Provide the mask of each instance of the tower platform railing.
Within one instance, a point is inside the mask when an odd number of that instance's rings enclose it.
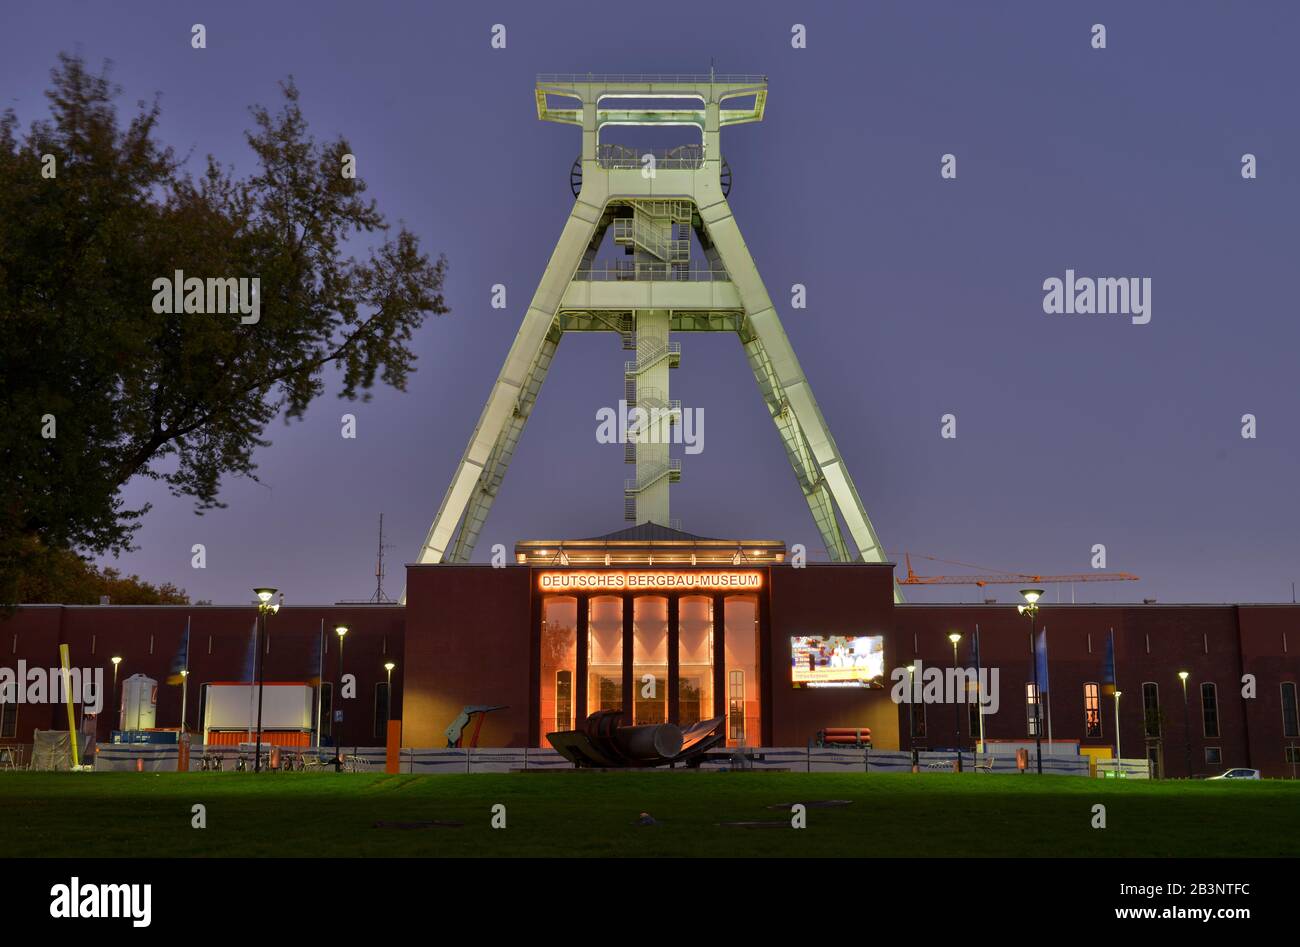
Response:
[[[723,266],[669,264],[665,263],[635,263],[628,261],[599,261],[593,264],[581,266],[574,272],[573,280],[584,282],[652,281],[665,282],[730,282],[730,276]]]

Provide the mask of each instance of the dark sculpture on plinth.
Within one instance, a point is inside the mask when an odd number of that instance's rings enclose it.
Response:
[[[683,729],[672,723],[631,726],[622,726],[626,714],[621,710],[596,711],[588,716],[583,729],[548,733],[547,738],[553,748],[579,768],[641,768],[675,764],[698,765],[706,752],[724,742],[723,726],[725,718],[720,716],[699,722]]]

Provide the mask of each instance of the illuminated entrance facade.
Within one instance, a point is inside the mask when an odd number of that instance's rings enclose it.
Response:
[[[766,586],[764,566],[784,560],[783,544],[766,542],[740,543],[708,540],[649,524],[597,539],[569,543],[529,542],[516,546],[516,560],[534,567],[535,592],[540,596],[539,746],[547,746],[546,733],[580,728],[590,713],[621,709],[633,724],[671,723],[684,727],[717,716],[725,716],[727,746],[760,745],[764,732],[762,655],[765,632]]]

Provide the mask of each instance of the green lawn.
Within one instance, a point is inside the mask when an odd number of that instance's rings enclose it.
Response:
[[[699,773],[679,772],[559,773],[455,776],[207,773],[0,773],[0,852],[7,856],[928,856],[1295,856],[1300,841],[1300,782],[1133,782],[1028,775]],[[831,799],[853,800],[849,807],[808,809],[806,829],[724,827],[721,822],[789,820],[789,814],[768,805]],[[461,827],[375,828],[374,822],[456,821]],[[507,807],[507,829],[491,829],[491,807],[499,802]],[[207,829],[191,829],[191,806],[206,806]],[[1107,828],[1091,829],[1092,806],[1105,805]],[[644,810],[659,820],[653,827],[634,824]]]

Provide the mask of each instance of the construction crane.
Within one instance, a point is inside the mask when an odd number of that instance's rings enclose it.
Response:
[[[899,586],[916,585],[975,585],[981,587],[992,584],[1032,584],[1119,581],[1136,581],[1140,577],[1126,572],[1094,572],[1055,575],[1045,575],[987,570],[984,574],[923,576],[915,574],[912,568],[910,553],[904,553],[906,576],[898,580]],[[918,554],[917,558],[984,571],[985,567]]]

